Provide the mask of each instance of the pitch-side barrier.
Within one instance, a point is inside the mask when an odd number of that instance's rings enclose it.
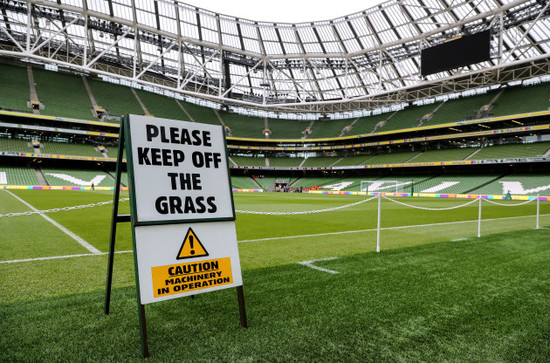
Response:
[[[352,207],[377,199],[378,200],[377,215],[377,244],[376,251],[380,253],[381,225],[381,213],[382,211],[381,202],[383,198],[393,203],[410,208],[429,211],[443,211],[452,210],[468,206],[478,202],[477,237],[481,237],[482,207],[483,202],[505,207],[522,206],[536,201],[536,229],[540,229],[540,201],[548,201],[550,197],[532,196],[516,196],[523,199],[515,198],[515,200],[523,200],[523,202],[511,204],[507,203],[500,203],[493,200],[506,199],[499,196],[475,195],[454,195],[455,198],[466,198],[471,200],[457,206],[437,208],[422,207],[400,201],[396,199],[391,199],[390,196],[396,197],[413,196],[426,196],[421,193],[411,195],[410,193],[382,193],[370,192],[371,198],[366,199],[340,206],[313,210],[281,212],[236,210],[237,213],[244,214],[279,216],[301,215],[330,212]],[[54,208],[46,210],[38,210],[14,213],[0,214],[0,218],[5,217],[13,217],[38,214],[43,214],[80,209],[112,204],[112,200],[103,202],[91,203],[82,205],[59,208]],[[128,201],[128,198],[121,198],[120,202]],[[325,192],[320,194],[329,194]],[[368,193],[363,192],[365,196]]]
[[[527,200],[519,203],[509,204],[496,202],[487,196],[478,195],[476,198],[470,198],[471,200],[462,204],[457,206],[437,208],[420,207],[412,204],[389,198],[389,196],[411,196],[411,194],[385,193],[375,193],[369,193],[373,197],[356,202],[336,207],[313,210],[285,212],[254,211],[242,210],[236,210],[237,213],[245,214],[264,215],[277,215],[285,216],[311,214],[317,213],[330,212],[356,206],[370,201],[376,199],[378,200],[377,215],[377,242],[376,251],[380,253],[381,228],[381,219],[382,211],[381,200],[385,199],[391,202],[405,207],[422,210],[431,211],[445,211],[452,210],[468,206],[478,202],[477,237],[481,237],[482,207],[483,202],[489,203],[495,205],[509,207],[520,206],[528,204],[536,201],[536,229],[540,229],[540,201],[548,201],[548,197],[527,197]]]

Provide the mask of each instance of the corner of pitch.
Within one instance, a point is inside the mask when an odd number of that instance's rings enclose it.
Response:
[[[219,259],[164,266],[152,267],[152,272],[154,296],[158,297],[192,291],[196,294],[198,290],[230,284],[233,282],[230,257]]]

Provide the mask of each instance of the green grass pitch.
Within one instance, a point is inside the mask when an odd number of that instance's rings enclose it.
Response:
[[[146,305],[151,361],[249,361],[256,362],[321,361],[550,361],[550,202],[540,202],[540,229],[535,230],[535,202],[513,208],[483,203],[481,238],[477,238],[478,204],[447,211],[414,210],[382,199],[381,253],[376,253],[377,199],[333,212],[278,216],[237,214],[237,227],[249,329],[240,329],[235,289],[231,289]],[[133,260],[129,224],[119,224],[115,260],[111,315],[103,315],[107,255],[92,253],[41,216],[0,217],[0,362],[73,361],[141,361]],[[365,197],[298,194],[246,193],[234,195],[236,209],[263,211],[303,211],[336,207],[359,201]],[[0,214],[30,210],[16,196],[38,209],[58,208],[112,200],[112,194],[105,191],[0,191]],[[107,252],[112,205],[49,213],[49,217],[102,252]],[[427,208],[442,208],[465,204],[467,200],[406,198],[398,200]],[[314,263],[319,267],[339,273],[333,274],[304,266],[297,262],[328,257],[338,258]],[[121,214],[130,212],[128,202],[121,203]]]

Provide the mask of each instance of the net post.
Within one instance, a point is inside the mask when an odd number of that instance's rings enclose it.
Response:
[[[378,208],[377,227],[377,241],[376,252],[379,253],[380,251],[380,240],[381,220],[381,198],[382,194],[380,191],[378,194]]]
[[[540,195],[541,194],[537,195],[537,199],[536,216],[536,229],[539,229],[540,227],[539,221],[540,219]]]
[[[479,201],[478,216],[478,227],[477,236],[478,238],[481,237],[481,225],[482,207],[482,198],[480,194],[478,197]]]

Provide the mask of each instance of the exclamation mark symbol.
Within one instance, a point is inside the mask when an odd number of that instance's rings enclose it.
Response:
[[[209,256],[208,252],[207,252],[198,236],[195,234],[191,228],[189,228],[183,240],[176,259],[180,260],[188,258],[193,258],[205,256]]]
[[[193,235],[191,235],[189,236],[189,240],[191,251],[190,249],[190,254],[193,255],[195,254],[194,247],[194,239]]]

